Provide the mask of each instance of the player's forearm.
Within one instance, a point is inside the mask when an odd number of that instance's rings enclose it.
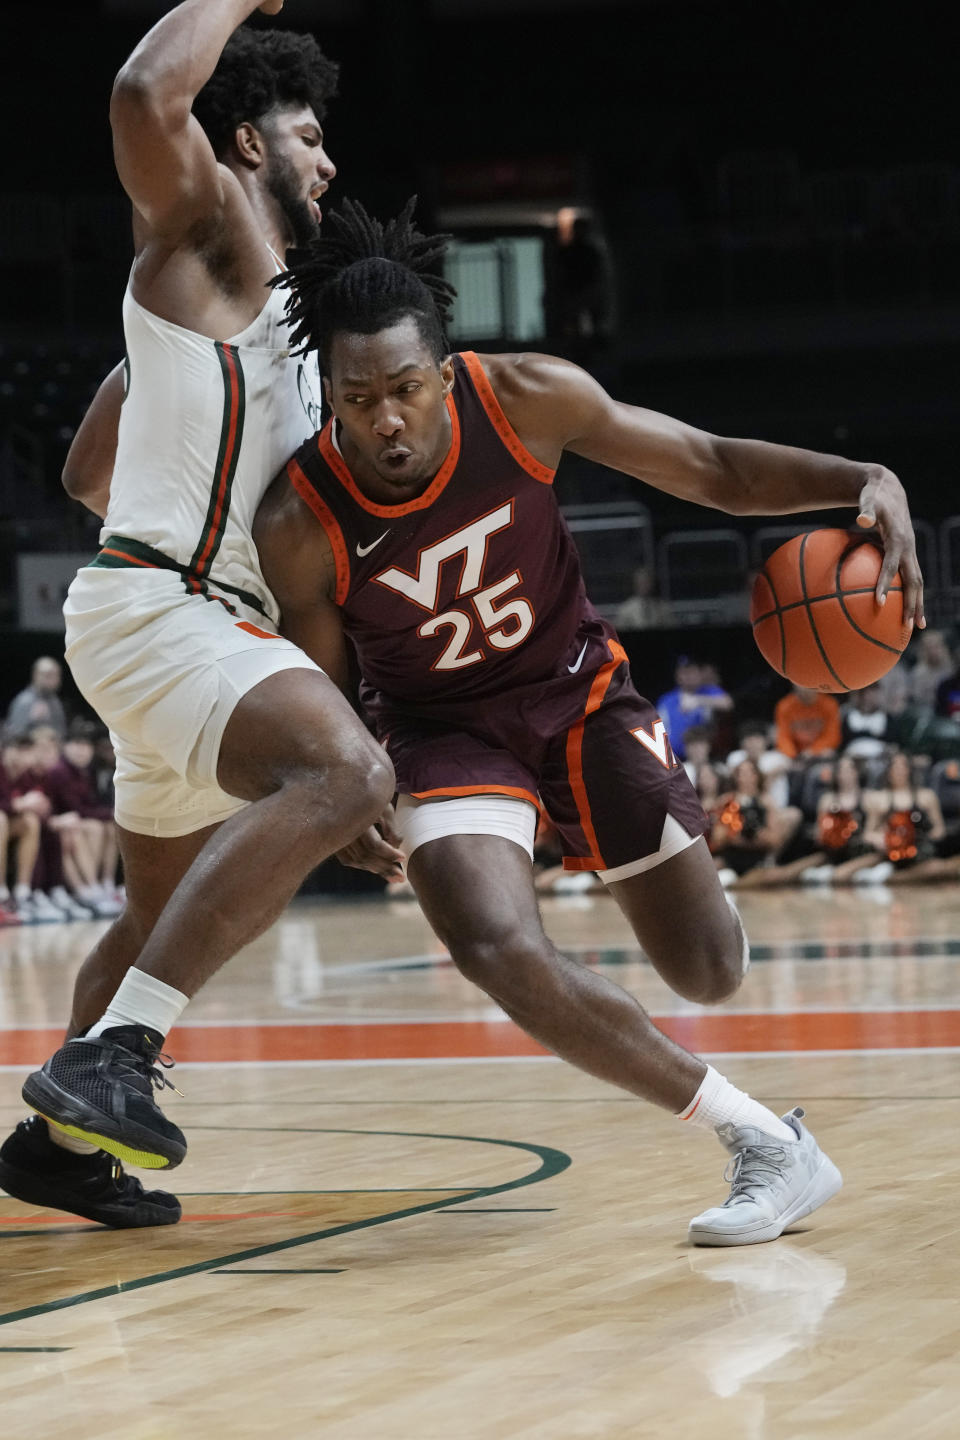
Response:
[[[713,444],[720,473],[717,489],[717,499],[721,508],[732,514],[749,515],[789,514],[824,508],[857,507],[862,489],[872,479],[900,489],[900,481],[882,466],[760,441],[716,437]]]
[[[116,78],[111,105],[111,117],[116,122],[128,107],[143,103],[175,115],[188,113],[196,96],[210,78],[231,35],[259,6],[260,0],[184,0],[149,31],[127,60]]]
[[[106,513],[116,453],[119,419],[124,393],[124,365],[122,361],[101,384],[70,446],[62,474],[62,483],[68,495],[102,518]]]

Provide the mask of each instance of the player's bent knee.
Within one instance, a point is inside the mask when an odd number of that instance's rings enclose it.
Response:
[[[532,975],[542,972],[543,965],[551,960],[552,950],[545,938],[540,939],[514,935],[492,934],[447,940],[451,956],[462,975],[495,999],[505,1000],[528,989]]]

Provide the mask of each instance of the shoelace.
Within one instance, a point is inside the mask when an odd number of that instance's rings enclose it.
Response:
[[[175,1061],[167,1054],[154,1050],[148,1046],[145,1053],[132,1050],[125,1046],[116,1044],[114,1062],[120,1069],[129,1071],[148,1080],[151,1086],[159,1091],[169,1088],[182,1097],[183,1093],[177,1087],[163,1072],[174,1067]]]
[[[767,1174],[782,1176],[787,1157],[785,1148],[781,1145],[748,1146],[737,1153],[725,1168],[723,1179],[732,1186],[725,1205],[747,1195],[751,1185],[763,1185]]]

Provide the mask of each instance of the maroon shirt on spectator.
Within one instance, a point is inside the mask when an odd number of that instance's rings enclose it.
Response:
[[[83,818],[105,821],[113,819],[112,810],[99,803],[91,774],[88,770],[75,767],[63,757],[57,764],[43,774],[36,783],[50,799],[54,814],[76,813]]]

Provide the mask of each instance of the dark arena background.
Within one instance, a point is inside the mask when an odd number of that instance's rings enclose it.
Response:
[[[724,1197],[723,1152],[627,1096],[553,1059],[460,975],[407,890],[330,860],[312,874],[280,922],[226,967],[190,1008],[170,1043],[187,1096],[169,1107],[191,1136],[180,1226],[125,1234],[0,1195],[0,1413],[8,1436],[210,1440],[301,1434],[339,1440],[706,1440],[947,1440],[957,1434],[958,1180],[960,877],[960,156],[955,44],[949,6],[727,0],[288,0],[280,16],[249,23],[312,31],[343,70],[324,133],[339,172],[331,194],[390,216],[415,192],[422,226],[452,234],[446,273],[459,292],[450,338],[457,351],[543,351],[577,361],[617,397],[724,436],[751,437],[888,465],[906,486],[925,583],[927,625],[877,687],[833,701],[797,696],[756,651],[748,619],[752,581],[770,552],[800,530],[855,523],[854,510],[747,519],[693,506],[572,454],[555,482],[594,602],[622,637],[637,688],[657,704],[711,818],[710,846],[751,939],[754,967],[732,1001],[710,1009],[672,995],[591,873],[560,874],[554,833],[542,825],[536,859],[545,927],[565,953],[631,991],[667,1032],[780,1114],[799,1102],[846,1178],[839,1198],[775,1244],[704,1252],[685,1244],[687,1218]],[[45,658],[63,664],[62,601],[75,571],[96,553],[101,522],[64,494],[60,471],[90,399],[124,351],[120,306],[132,257],[129,204],[114,173],[107,105],[117,69],[169,4],[158,0],[50,0],[4,7],[0,40],[0,716],[7,748],[38,715],[15,707]],[[15,907],[12,846],[0,882],[0,1094],[0,1137],[22,1119],[22,1078],[59,1044],[76,970],[124,903],[123,875],[106,838],[96,884]],[[845,755],[868,807],[900,762],[920,843],[905,866],[887,831],[842,875],[823,860]],[[110,741],[64,669],[50,681],[66,733],[89,740],[99,801],[112,797]]]

